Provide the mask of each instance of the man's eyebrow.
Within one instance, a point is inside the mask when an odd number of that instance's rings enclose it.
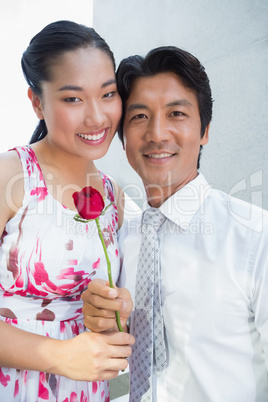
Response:
[[[166,107],[181,106],[188,106],[193,107],[193,105],[189,100],[185,99],[179,99],[168,103],[165,105]],[[134,103],[127,106],[126,111],[129,112],[140,109],[149,109],[149,107],[144,104],[138,103]]]
[[[179,99],[177,100],[176,100],[167,104],[166,106],[168,107],[179,106],[188,106],[193,107],[193,105],[189,100],[185,99]]]
[[[142,109],[149,109],[146,105],[138,103],[132,103],[134,104],[129,104],[131,105],[127,106],[126,111],[130,112],[135,110]]]
[[[63,91],[67,90],[74,91],[83,91],[83,87],[72,85],[64,85],[57,90],[59,91]],[[104,82],[101,86],[101,88],[104,88],[110,85],[115,84],[116,84],[116,80],[114,78]]]

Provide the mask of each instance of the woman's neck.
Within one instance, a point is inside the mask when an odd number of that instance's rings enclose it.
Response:
[[[93,161],[85,159],[56,147],[51,147],[44,139],[30,146],[32,147],[43,174],[46,185],[49,189],[49,192],[61,203],[71,209],[73,209],[73,203],[72,194],[76,191],[80,191],[83,187],[90,186],[95,188],[104,196],[105,194],[103,186],[102,178]]]

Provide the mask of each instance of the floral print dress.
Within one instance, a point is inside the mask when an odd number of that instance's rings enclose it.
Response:
[[[7,224],[0,240],[0,320],[30,332],[59,339],[69,339],[85,331],[83,322],[81,294],[93,277],[108,280],[106,261],[101,242],[98,236],[95,220],[85,223],[77,222],[73,219],[76,213],[60,204],[49,192],[49,183],[46,183],[34,152],[29,146],[15,148],[20,158],[23,168],[25,193],[22,206],[18,212]],[[12,369],[1,367],[0,372],[0,401],[39,402],[43,401],[58,402],[74,402],[109,401],[108,381],[92,382],[73,381],[64,377],[40,372]],[[117,239],[117,206],[113,203],[99,219],[112,267],[113,280],[117,280],[119,273],[119,261]],[[113,187],[108,177],[101,173],[106,196],[105,201],[106,207],[114,200]]]

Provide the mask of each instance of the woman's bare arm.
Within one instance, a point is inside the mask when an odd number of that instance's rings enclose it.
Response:
[[[117,376],[120,370],[124,370],[127,366],[127,360],[123,358],[131,355],[131,346],[134,342],[134,338],[130,334],[117,332],[118,333],[97,334],[90,332],[85,332],[69,340],[59,340],[27,332],[6,323],[0,321],[0,366],[28,370],[33,370],[61,375],[76,380],[93,381],[113,378]]]

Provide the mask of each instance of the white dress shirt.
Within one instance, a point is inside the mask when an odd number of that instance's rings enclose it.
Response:
[[[200,173],[196,179],[189,183],[167,200],[159,209],[168,218],[159,230],[161,258],[161,284],[163,313],[168,347],[169,359],[168,366],[161,375],[154,374],[154,402],[268,402],[268,213],[246,202],[233,198],[222,192],[211,188]],[[140,230],[141,216],[126,223],[121,230],[120,241],[123,262],[120,286],[128,287],[135,301],[135,282],[141,237]],[[130,333],[134,322],[130,320]]]

